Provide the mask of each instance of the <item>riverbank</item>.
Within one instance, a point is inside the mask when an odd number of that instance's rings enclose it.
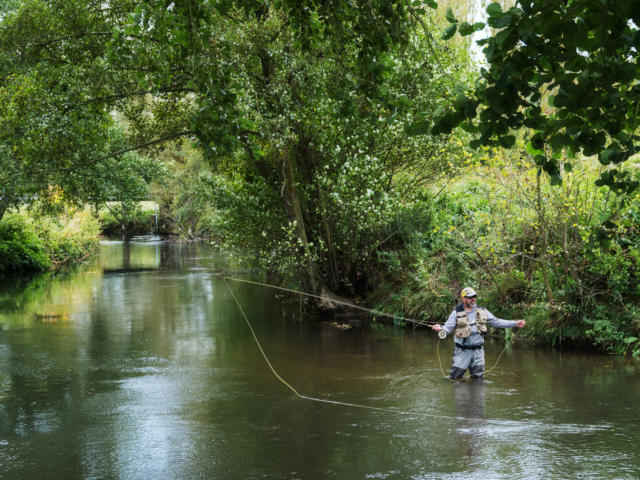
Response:
[[[86,260],[98,250],[101,231],[99,221],[87,210],[67,206],[54,213],[28,212],[22,210],[6,213],[0,222],[0,279],[16,275],[60,269]]]
[[[640,358],[640,228],[640,194],[617,199],[608,190],[594,186],[598,169],[596,165],[563,175],[563,185],[548,184],[525,159],[513,166],[502,151],[486,155],[485,165],[478,165],[449,183],[447,189],[433,198],[428,197],[404,210],[390,229],[393,235],[376,249],[376,262],[372,261],[364,276],[371,289],[367,302],[376,308],[384,306],[393,313],[426,321],[443,322],[459,300],[459,291],[468,284],[479,292],[478,302],[500,318],[527,320],[527,328],[521,333],[531,340],[558,348],[579,348]]]

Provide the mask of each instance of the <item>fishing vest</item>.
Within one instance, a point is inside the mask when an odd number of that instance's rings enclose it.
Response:
[[[456,317],[457,321],[454,333],[459,338],[466,338],[470,336],[472,332],[473,323],[470,323],[467,312],[464,310],[464,306],[461,304],[456,309]],[[486,325],[488,317],[487,311],[482,307],[476,307],[475,323],[478,331],[481,335],[486,335],[487,331],[487,327]]]

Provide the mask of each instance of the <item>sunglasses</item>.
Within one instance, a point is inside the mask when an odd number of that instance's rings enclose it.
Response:
[[[478,297],[475,295],[471,296],[467,296],[464,298],[471,299],[475,299]]]

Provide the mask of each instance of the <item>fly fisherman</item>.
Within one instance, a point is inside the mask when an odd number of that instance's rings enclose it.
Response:
[[[449,378],[453,380],[460,380],[468,367],[471,377],[479,378],[483,376],[485,366],[483,345],[484,341],[484,336],[487,332],[487,325],[497,328],[512,328],[517,327],[521,328],[525,326],[525,320],[510,321],[497,318],[483,307],[476,306],[476,292],[470,287],[466,287],[461,291],[462,302],[451,314],[443,326],[436,324],[431,327],[443,338],[448,334],[455,332],[455,346],[451,371]]]

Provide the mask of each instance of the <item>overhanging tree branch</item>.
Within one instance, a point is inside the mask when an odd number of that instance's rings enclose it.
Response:
[[[68,167],[33,170],[28,170],[23,173],[26,176],[70,172],[78,168],[86,168],[106,160],[114,158],[129,152],[141,150],[146,148],[179,138],[192,135],[196,135],[194,131],[186,131],[169,134],[150,141],[121,149],[104,156],[90,160],[90,161],[78,163]],[[6,181],[14,176],[10,176],[8,177],[0,177],[2,181]]]

